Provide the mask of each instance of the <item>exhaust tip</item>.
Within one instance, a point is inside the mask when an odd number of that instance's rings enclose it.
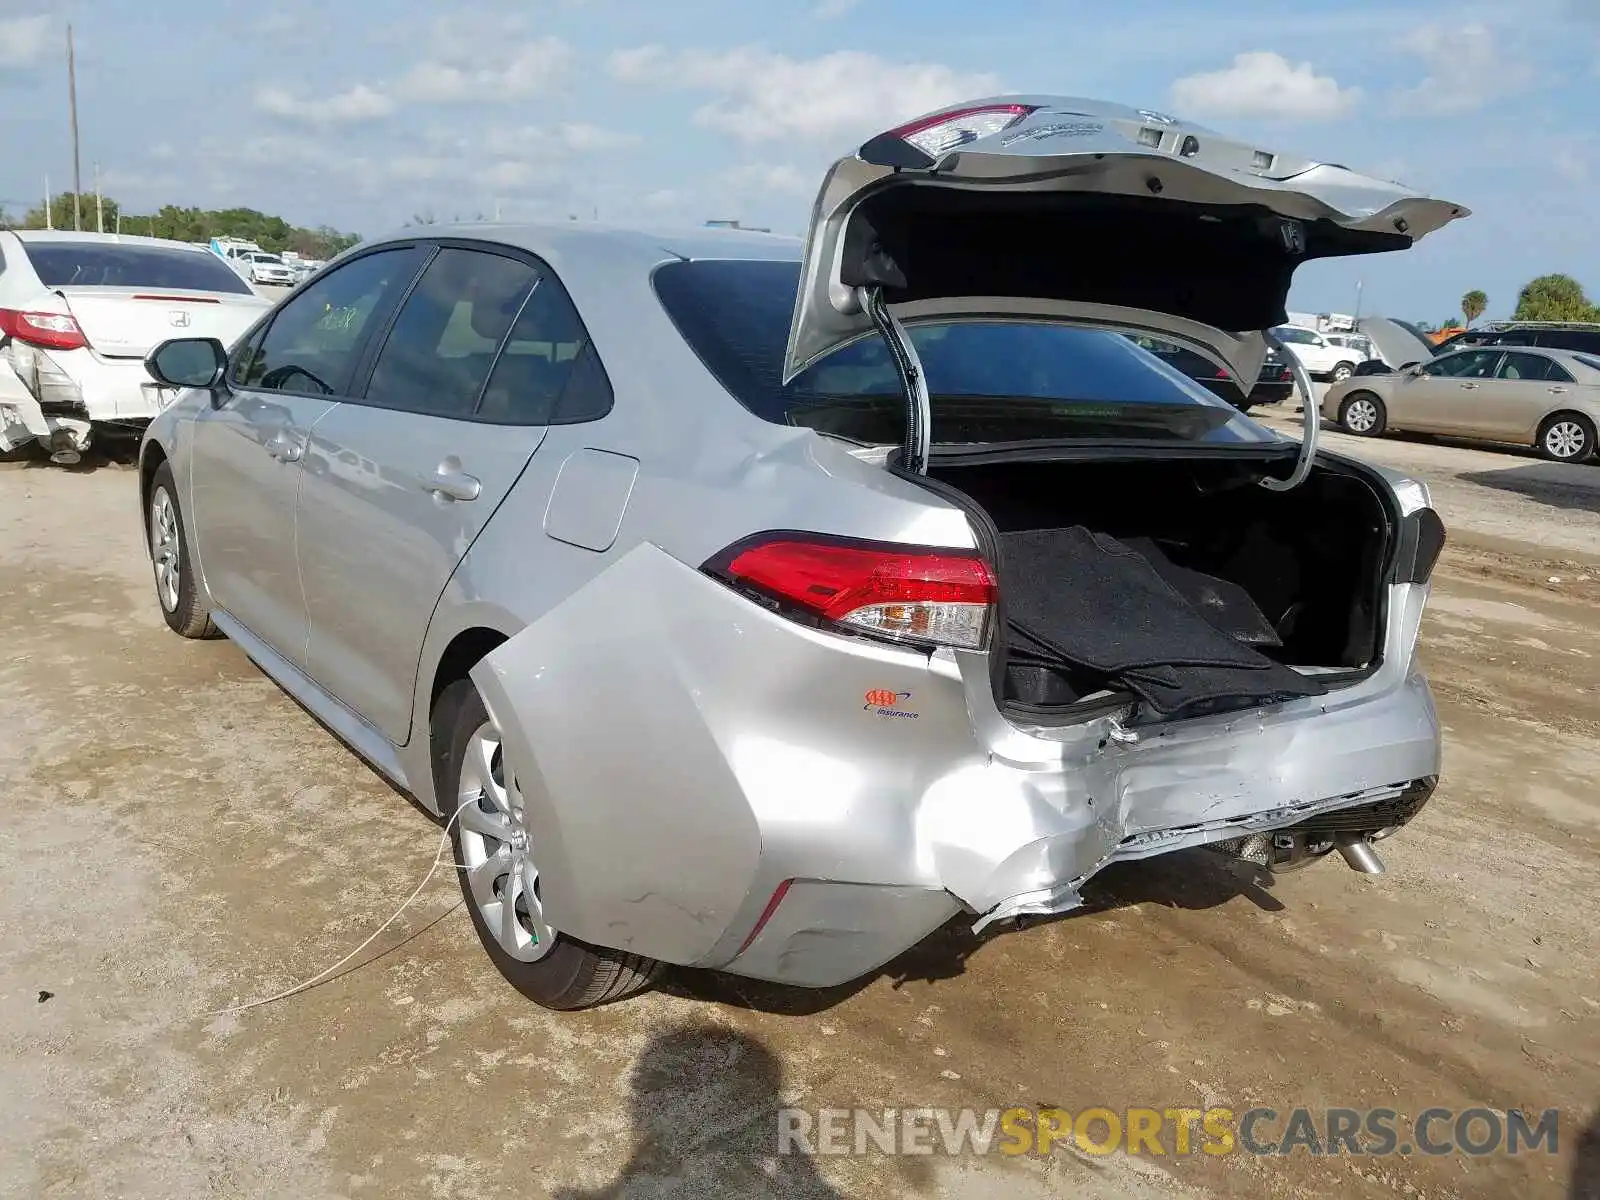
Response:
[[[1365,836],[1350,834],[1340,836],[1336,841],[1336,847],[1350,868],[1360,873],[1371,875],[1380,875],[1385,873],[1386,869],[1381,859]]]

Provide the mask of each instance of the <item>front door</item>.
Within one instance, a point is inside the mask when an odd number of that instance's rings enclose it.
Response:
[[[1502,352],[1496,348],[1453,352],[1423,364],[1416,373],[1400,378],[1391,392],[1391,423],[1400,428],[1465,436],[1482,434],[1483,400],[1486,385],[1492,384]]]
[[[408,741],[420,651],[434,608],[464,555],[537,451],[584,339],[576,314],[554,277],[527,256],[482,245],[446,244],[439,249],[407,299],[373,364],[362,402],[342,405],[316,425],[308,452],[299,528],[299,557],[310,622],[308,671],[319,684],[397,745]]]
[[[304,665],[307,621],[295,550],[296,514],[304,454],[311,429],[333,410],[348,387],[368,336],[416,270],[418,251],[408,248],[365,256],[346,264],[286,304],[234,358],[227,389],[195,422],[189,519],[204,577],[214,603],[290,662]]]

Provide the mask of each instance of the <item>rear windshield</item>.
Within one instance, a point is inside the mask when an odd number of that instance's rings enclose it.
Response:
[[[927,373],[933,413],[932,441],[945,444],[1051,438],[1115,438],[1268,443],[1277,437],[1176,369],[1119,334],[1042,322],[969,320],[915,325],[909,332]],[[751,413],[774,423],[802,426],[863,442],[897,444],[904,433],[902,388],[882,341],[875,335],[853,342],[812,365],[785,386],[780,379],[800,269],[793,261],[698,261],[663,264],[653,276],[657,295],[679,331],[722,385]]]
[[[218,292],[251,295],[251,289],[226,264],[208,252],[154,246],[36,240],[25,240],[23,247],[38,277],[48,287],[100,286],[152,288]]]

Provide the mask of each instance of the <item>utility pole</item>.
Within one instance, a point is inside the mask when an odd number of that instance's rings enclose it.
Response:
[[[48,175],[44,176],[44,211],[47,230],[53,230],[52,200]]]
[[[103,195],[101,189],[99,163],[95,162],[93,167],[95,184],[97,232],[103,235],[104,231],[103,208]]]
[[[81,230],[81,180],[74,49],[73,28],[70,22],[67,26],[67,48],[70,122],[73,162],[74,230]]]

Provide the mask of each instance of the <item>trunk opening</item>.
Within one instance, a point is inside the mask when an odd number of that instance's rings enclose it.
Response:
[[[1135,721],[1178,719],[1313,696],[1375,669],[1381,657],[1391,516],[1377,488],[1357,471],[1321,462],[1295,490],[1273,491],[1256,484],[1265,472],[1282,475],[1283,464],[1209,457],[1114,460],[1103,453],[1075,461],[933,462],[927,477],[960,494],[981,516],[999,576],[999,625],[992,657],[998,705],[1036,718],[1079,717],[1087,706],[1139,700]]]

